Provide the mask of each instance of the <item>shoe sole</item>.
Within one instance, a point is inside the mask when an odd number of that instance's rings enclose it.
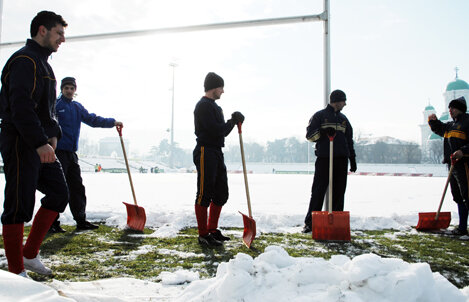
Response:
[[[26,270],[39,274],[48,276],[52,275],[52,271],[49,269],[48,271],[40,270],[37,269],[31,266],[25,264],[24,267]]]

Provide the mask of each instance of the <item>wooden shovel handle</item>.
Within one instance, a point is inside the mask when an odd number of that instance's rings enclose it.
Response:
[[[117,131],[118,131],[121,144],[125,161],[127,171],[131,188],[132,193],[135,205],[138,206],[137,202],[134,188],[131,175],[127,157],[125,149],[124,142],[122,136],[122,126],[116,126]]]
[[[435,218],[435,220],[438,220],[439,216],[442,206],[447,189],[449,184],[453,169],[454,169],[454,163],[452,162],[448,175],[444,189],[439,205]]]
[[[249,216],[251,218],[252,218],[252,214],[251,207],[249,190],[248,183],[246,168],[244,151],[242,135],[242,123],[238,123],[237,126],[238,126],[239,140],[240,142],[241,156],[243,168],[243,171],[245,186],[247,201]]]
[[[330,141],[329,163],[329,178],[328,199],[328,211],[330,215],[332,212],[332,206],[333,202],[332,198],[333,184],[333,142],[335,135],[331,136],[328,136]]]

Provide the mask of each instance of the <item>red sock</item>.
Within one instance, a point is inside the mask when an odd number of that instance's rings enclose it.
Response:
[[[212,233],[213,232],[215,232],[218,226],[218,222],[221,210],[222,210],[222,206],[217,205],[212,202],[210,205],[209,217],[208,222],[208,231]]]
[[[3,225],[3,232],[2,230],[5,253],[7,259],[8,265],[8,270],[12,273],[19,274],[24,270],[23,259],[23,240],[24,224],[22,223],[20,224],[9,224]]]
[[[23,250],[23,256],[28,259],[32,259],[36,257],[39,252],[39,249],[42,242],[50,227],[57,216],[58,212],[50,210],[40,207],[33,221],[32,227]]]
[[[195,204],[195,210],[198,227],[198,230],[199,236],[204,236],[208,234],[207,225],[207,212],[208,208],[197,204]]]

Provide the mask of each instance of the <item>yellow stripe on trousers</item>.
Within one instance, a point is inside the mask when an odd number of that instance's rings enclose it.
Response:
[[[466,180],[468,188],[469,188],[469,168],[467,163],[465,161],[464,165],[466,174]],[[463,199],[465,199],[469,198],[469,196],[463,196],[462,195]],[[469,190],[468,193],[469,195]]]
[[[201,205],[203,195],[204,181],[204,146],[202,146],[201,149],[200,161],[199,165],[200,173],[200,178],[199,195],[197,200],[197,204],[200,205]]]

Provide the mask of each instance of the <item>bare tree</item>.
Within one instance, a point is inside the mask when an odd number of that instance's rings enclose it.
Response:
[[[444,152],[443,148],[443,144],[442,140],[431,140],[428,145],[429,145],[429,159],[431,163],[442,163],[443,159],[443,152]]]

